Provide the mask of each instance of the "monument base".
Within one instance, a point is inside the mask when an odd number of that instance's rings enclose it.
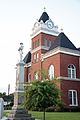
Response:
[[[14,96],[14,106],[21,105],[24,103],[24,91],[15,91]]]
[[[14,107],[13,105],[12,110],[8,117],[8,120],[34,120],[36,119],[30,116],[32,115],[27,113],[29,112],[24,109],[26,108],[23,108],[24,98],[24,91],[22,90],[23,91],[17,90],[16,90],[14,94]]]
[[[32,115],[27,112],[29,111],[27,111],[23,108],[18,108],[18,105],[16,109],[16,106],[14,106],[11,112],[8,117],[8,120],[34,120],[36,119],[30,116]]]

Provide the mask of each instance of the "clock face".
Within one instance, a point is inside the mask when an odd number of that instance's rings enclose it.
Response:
[[[52,29],[54,25],[52,21],[48,21],[47,24],[48,28]]]

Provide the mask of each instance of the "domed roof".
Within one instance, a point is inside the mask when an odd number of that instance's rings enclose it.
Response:
[[[43,12],[39,20],[37,21],[40,22],[41,20],[45,23],[48,19],[49,21],[49,17],[47,13],[45,12]]]

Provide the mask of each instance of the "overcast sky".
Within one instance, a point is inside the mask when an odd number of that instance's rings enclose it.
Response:
[[[18,53],[19,43],[22,42],[24,43],[24,57],[30,49],[31,47],[31,40],[30,36],[33,25],[36,21],[36,19],[39,19],[44,10],[44,7],[46,7],[46,11],[51,19],[53,20],[55,25],[59,25],[58,26],[60,30],[62,28],[64,32],[67,36],[73,43],[76,47],[80,47],[80,0],[0,0],[0,92],[7,92],[7,88],[9,83],[11,87],[10,90],[10,92],[14,92],[15,84],[16,80],[15,67],[17,62],[19,58]]]

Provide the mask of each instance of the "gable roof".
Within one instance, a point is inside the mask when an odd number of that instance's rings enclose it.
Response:
[[[57,47],[62,47],[71,49],[76,50],[78,50],[74,45],[62,31],[53,42],[49,50],[51,50]]]
[[[27,63],[31,62],[31,53],[30,50],[23,60],[26,64]]]
[[[49,17],[47,13],[45,12],[43,12],[39,20],[37,21],[40,22],[41,20],[45,23],[48,19],[49,21]]]

